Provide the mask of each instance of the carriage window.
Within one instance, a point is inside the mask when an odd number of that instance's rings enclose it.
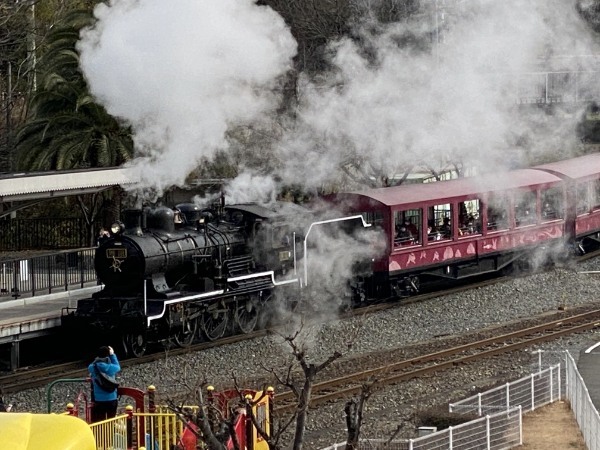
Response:
[[[599,210],[600,208],[600,180],[595,180],[594,182],[594,186],[592,194],[593,194],[592,204],[594,210]]]
[[[551,188],[541,192],[542,210],[542,221],[548,221],[563,218],[563,192],[561,188]]]
[[[414,209],[412,210],[394,211],[394,219],[395,233],[394,244],[396,247],[416,244],[419,244],[421,240],[422,220],[422,209]]]
[[[494,195],[489,197],[487,204],[487,230],[490,231],[507,230],[509,227],[509,215],[508,217],[509,204],[508,199],[503,195]]]
[[[459,236],[463,236],[477,234],[481,233],[480,208],[480,203],[479,199],[474,199],[459,203]]]
[[[536,193],[529,191],[518,193],[515,197],[515,220],[517,228],[537,223],[536,212]]]
[[[427,232],[429,241],[434,241],[448,239],[452,239],[452,211],[451,204],[440,204],[428,208],[428,225]]]
[[[582,184],[577,184],[577,215],[585,214],[589,212],[591,203],[590,204],[589,187],[590,187],[588,183]]]

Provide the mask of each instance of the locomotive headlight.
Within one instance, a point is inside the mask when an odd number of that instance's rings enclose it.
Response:
[[[116,222],[111,225],[111,232],[113,235],[117,235],[122,233],[124,231],[124,227],[123,223],[119,222]]]

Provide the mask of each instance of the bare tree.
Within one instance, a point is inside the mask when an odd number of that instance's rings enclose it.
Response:
[[[345,413],[347,429],[347,435],[346,450],[354,450],[358,449],[361,428],[363,420],[363,415],[365,404],[372,394],[373,381],[363,384],[359,397],[351,399],[346,403],[344,411]]]
[[[340,351],[335,351],[324,361],[318,364],[309,361],[309,353],[306,341],[306,337],[308,333],[305,329],[305,324],[302,318],[301,322],[297,330],[292,334],[283,337],[284,341],[289,347],[292,353],[293,363],[287,367],[285,375],[281,375],[274,369],[268,369],[280,384],[288,388],[294,395],[297,400],[297,408],[288,423],[295,419],[295,430],[294,435],[293,450],[301,450],[303,446],[307,417],[311,399],[312,391],[317,375],[335,361],[343,356]],[[299,365],[302,373],[302,379],[298,381],[294,378],[294,363]],[[351,349],[356,335],[350,337],[347,343],[348,349]]]

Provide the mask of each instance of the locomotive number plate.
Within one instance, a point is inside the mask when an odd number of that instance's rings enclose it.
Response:
[[[106,250],[106,254],[107,258],[112,259],[123,259],[127,258],[127,249],[125,248],[111,248]]]

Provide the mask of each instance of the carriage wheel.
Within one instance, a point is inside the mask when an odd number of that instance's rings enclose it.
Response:
[[[198,323],[197,319],[188,319],[190,320],[185,320],[181,327],[173,337],[176,344],[180,347],[189,347],[193,342],[198,329]]]
[[[136,357],[140,357],[144,355],[146,351],[147,345],[147,340],[146,335],[144,331],[141,331],[133,333],[124,335],[124,346],[128,355],[132,355]]]
[[[201,328],[205,336],[210,341],[214,341],[224,336],[228,323],[228,310],[219,308],[212,311],[207,311],[202,315],[201,322]]]
[[[235,322],[240,331],[245,334],[252,332],[256,327],[258,320],[260,307],[258,298],[255,296],[252,296],[236,301],[234,315]]]

